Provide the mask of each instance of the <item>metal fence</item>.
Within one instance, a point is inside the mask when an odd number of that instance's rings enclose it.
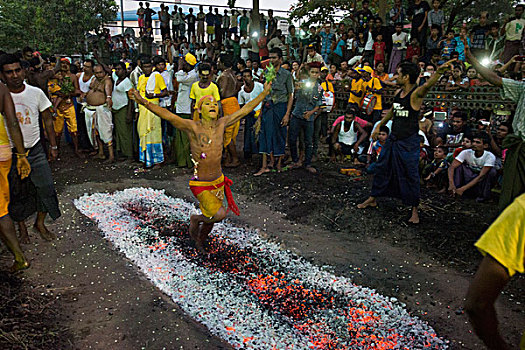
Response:
[[[439,107],[446,109],[456,107],[465,111],[484,110],[505,110],[514,112],[516,108],[516,104],[510,100],[506,100],[501,97],[501,88],[490,86],[474,86],[465,90],[449,91],[444,91],[437,87],[430,90],[425,99],[425,104],[431,107]],[[335,95],[335,104],[330,116],[332,120],[339,116],[344,115],[350,94],[346,85],[342,83],[334,83]],[[382,98],[383,107],[392,103],[397,88],[388,87],[383,89],[384,91]]]

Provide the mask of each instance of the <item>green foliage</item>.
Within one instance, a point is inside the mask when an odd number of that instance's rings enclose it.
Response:
[[[71,77],[64,77],[64,78],[60,84],[59,84],[61,89],[60,90],[64,95],[68,95],[74,92],[75,90],[74,84],[72,82],[70,78]]]
[[[507,15],[513,14],[512,6],[514,2],[513,0],[441,0],[441,5],[445,13],[445,17],[449,22],[450,27],[457,26],[464,22],[471,23],[475,23],[481,11],[489,11],[489,22],[496,21],[502,23],[504,19]],[[297,0],[292,7],[291,19],[300,20],[308,24],[318,24],[328,22],[336,23],[341,21],[340,17],[334,22],[335,15],[339,16],[343,16],[345,22],[348,22],[348,18],[355,5],[355,1],[349,0]],[[374,13],[379,13],[381,6],[386,7],[386,13],[392,8],[393,0],[371,0],[370,7]],[[403,4],[406,8],[411,1],[403,0]],[[357,10],[361,8],[361,1],[357,1]],[[431,0],[426,1],[431,5]]]
[[[7,50],[13,50],[28,46],[32,47],[46,53],[56,53],[71,54],[85,51],[84,41],[88,32],[94,32],[99,30],[103,24],[114,20],[118,7],[114,0],[47,0],[43,1],[25,0],[0,0],[0,48]]]

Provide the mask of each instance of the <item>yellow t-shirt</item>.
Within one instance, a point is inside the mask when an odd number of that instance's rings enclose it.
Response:
[[[379,79],[374,77],[372,77],[369,81],[364,83],[365,87],[366,87],[367,91],[371,89],[380,90],[382,89],[382,85]],[[374,93],[372,94],[376,97],[377,101],[374,107],[374,110],[382,110],[382,97],[380,94]]]
[[[191,88],[190,95],[191,99],[195,100],[195,107],[202,97],[210,95],[214,97],[217,101],[220,101],[220,96],[218,86],[214,83],[212,81],[208,87],[204,89],[199,86],[199,82],[194,82]]]
[[[10,160],[12,155],[12,152],[9,138],[5,124],[4,118],[2,114],[0,112],[0,161],[3,161]]]
[[[149,99],[146,98],[146,88],[149,77],[144,76],[146,75],[141,75],[139,78],[137,85],[137,89],[142,97],[155,104],[159,104],[159,98]],[[153,93],[157,94],[161,92],[163,90],[167,88],[165,84],[164,78],[159,74],[154,74],[155,80],[155,85]]]
[[[354,79],[352,79],[351,84],[350,91],[351,89],[350,96],[348,102],[360,105],[364,95],[365,88],[363,84],[364,83],[362,79],[360,79],[357,81]],[[355,95],[354,93],[359,93],[362,92],[364,93],[360,97]]]
[[[474,245],[485,255],[488,254],[508,269],[509,276],[513,276],[516,272],[525,273],[525,194],[522,194],[514,200],[492,224],[482,236]]]
[[[325,91],[329,91],[333,93],[335,93],[333,85],[331,82],[323,81],[321,84],[322,89]]]

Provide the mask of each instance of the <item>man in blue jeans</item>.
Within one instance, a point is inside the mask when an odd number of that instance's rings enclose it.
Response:
[[[312,173],[317,173],[316,169],[311,166],[313,145],[314,123],[316,115],[322,104],[322,97],[323,91],[321,86],[318,81],[321,66],[321,62],[312,62],[308,64],[309,70],[309,79],[297,82],[297,88],[295,91],[296,102],[295,107],[292,113],[292,117],[290,121],[289,132],[290,149],[293,162],[292,168],[297,168],[302,166],[297,150],[297,140],[300,132],[302,129],[304,133],[305,151],[305,160],[304,165],[307,170]]]

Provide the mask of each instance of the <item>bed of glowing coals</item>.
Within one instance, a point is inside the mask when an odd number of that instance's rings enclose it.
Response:
[[[167,196],[163,191],[146,188],[131,188],[119,192],[87,194],[76,200],[75,205],[82,213],[95,221],[106,239],[122,252],[162,291],[168,295],[190,316],[207,327],[211,333],[225,340],[235,348],[280,349],[446,349],[448,342],[442,338],[425,322],[409,314],[402,304],[395,299],[378,294],[375,290],[353,284],[349,278],[334,275],[325,267],[319,267],[261,237],[256,229],[236,226],[228,221],[216,225],[210,236],[208,254],[199,253],[190,242],[188,231],[189,216],[197,211],[194,204]]]

